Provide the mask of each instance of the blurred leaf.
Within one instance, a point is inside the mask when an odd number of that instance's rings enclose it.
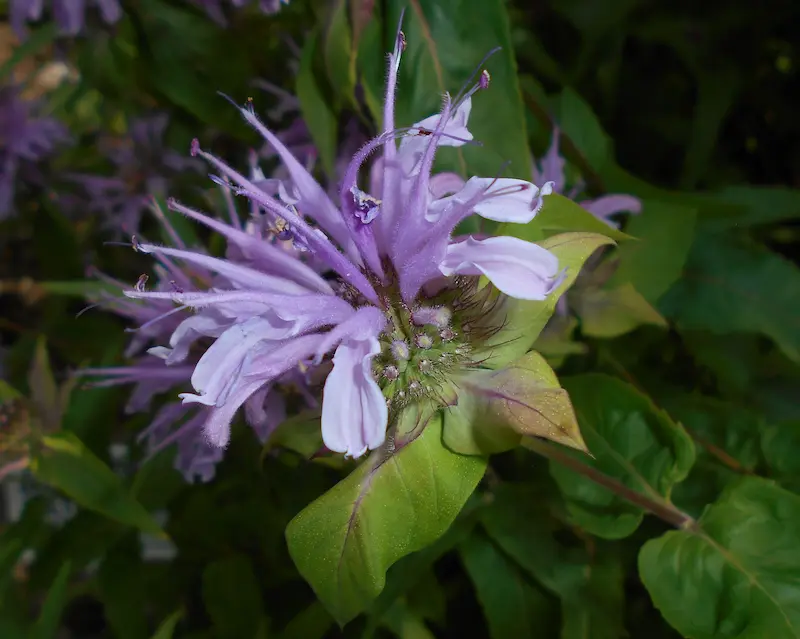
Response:
[[[694,443],[681,427],[670,420],[667,414],[654,406],[648,398],[629,385],[615,378],[598,374],[589,374],[561,379],[573,402],[583,436],[594,459],[582,457],[582,462],[623,483],[631,489],[659,500],[668,500],[672,486],[686,477],[695,459]],[[626,537],[635,531],[644,516],[640,509],[576,472],[551,461],[550,470],[567,502],[567,509],[575,523],[592,534],[611,539]]]
[[[418,438],[391,456],[378,450],[341,482],[298,514],[289,524],[286,533],[290,554],[301,574],[311,584],[319,598],[341,625],[368,608],[384,587],[386,570],[400,558],[435,541],[447,530],[483,475],[486,465],[486,458],[455,455],[441,444],[441,420],[432,420]]]
[[[318,600],[293,618],[279,635],[281,639],[322,639],[335,621]]]
[[[688,190],[696,187],[698,183],[705,175],[710,165],[722,125],[741,87],[741,75],[736,69],[715,68],[712,72],[703,72],[697,80],[698,94],[689,142],[686,152],[680,186]]]
[[[327,176],[334,176],[334,164],[336,156],[337,132],[337,125],[336,116],[331,110],[329,102],[321,92],[313,72],[313,64],[316,54],[318,39],[318,35],[314,33],[307,37],[301,56],[299,71],[296,80],[296,90],[303,118],[310,132]]]
[[[255,637],[264,616],[263,604],[259,587],[250,560],[242,555],[238,555],[210,563],[203,572],[203,598],[206,610],[212,619],[217,636],[221,639],[239,639],[245,637]]]
[[[300,412],[289,417],[278,425],[265,443],[263,451],[264,454],[277,448],[283,448],[294,451],[308,460],[323,447],[321,428],[321,409],[314,409]]]
[[[690,208],[654,200],[644,200],[641,214],[628,217],[625,230],[640,241],[621,244],[616,253],[619,259],[617,270],[609,282],[609,287],[629,281],[650,303],[656,302],[681,275],[693,240],[696,212]]]
[[[796,189],[732,185],[708,196],[710,200],[731,205],[725,208],[719,208],[708,206],[701,209],[701,216],[698,221],[704,229],[720,229],[757,226],[800,217],[800,190]]]
[[[101,460],[88,450],[78,437],[72,433],[65,431],[42,437],[41,446],[32,460],[31,467],[37,479],[61,491],[81,505],[123,524],[135,527],[145,532],[160,536],[165,536],[160,527],[143,506],[128,494],[119,477]]]
[[[41,281],[34,284],[48,294],[59,295],[84,299],[97,296],[101,294],[119,295],[121,291],[116,287],[104,282],[89,280],[74,280],[70,281]]]
[[[105,555],[98,569],[98,591],[104,607],[104,616],[117,639],[139,639],[148,635],[147,600],[147,585],[144,579],[139,543],[119,543]]]
[[[752,243],[740,241],[732,236],[718,233],[701,233],[696,236],[684,275],[662,299],[659,306],[661,311],[683,329],[702,329],[717,334],[740,332],[757,332],[772,338],[785,354],[796,362],[800,361],[800,271],[794,264],[763,247]]]
[[[560,128],[577,148],[584,158],[595,171],[600,171],[613,157],[611,143],[588,103],[576,92],[568,87],[562,91],[559,102],[557,122]],[[571,229],[575,230],[595,230],[593,229]]]
[[[396,636],[400,639],[435,639],[435,636],[426,625],[424,619],[412,609],[404,599],[401,599],[396,601],[384,617],[382,623],[387,628]]]
[[[578,204],[563,195],[555,193],[544,197],[544,203],[541,210],[532,221],[524,225],[520,224],[506,223],[500,226],[497,235],[508,235],[535,242],[566,232],[583,232],[601,235],[618,241],[629,240],[633,238],[600,220]]]
[[[69,380],[59,389],[54,379],[47,351],[45,338],[41,335],[37,342],[34,358],[29,371],[28,380],[32,400],[36,410],[36,415],[42,423],[46,432],[52,432],[60,428],[63,413],[67,406],[71,389],[75,382],[75,377]]]
[[[425,2],[400,0],[391,0],[387,4],[386,34],[388,38],[377,53],[374,46],[370,54],[381,56],[366,63],[374,65],[385,60],[384,54],[392,49],[401,9],[406,9],[403,27],[407,44],[399,69],[396,108],[396,127],[409,126],[439,111],[443,92],[448,91],[454,96],[476,69],[483,56],[495,47],[504,47],[484,64],[492,77],[490,88],[474,96],[468,128],[483,146],[466,145],[456,150],[441,148],[438,154],[443,166],[467,175],[494,176],[505,162],[510,162],[508,171],[511,176],[529,180],[531,176],[531,160],[527,142],[524,113],[506,10],[502,0],[487,0],[477,3],[460,0],[430,0]],[[377,107],[377,96],[383,96],[384,70],[378,73],[373,69],[365,79],[370,83],[369,92],[376,98],[370,106],[377,121],[382,122],[382,114]]]
[[[19,44],[13,47],[12,51],[8,58],[0,66],[0,82],[6,83],[6,79],[11,75],[19,63],[28,58],[36,56],[52,45],[58,35],[58,27],[56,21],[52,21],[42,25],[29,34],[26,40]]]
[[[541,621],[540,614],[547,609],[550,604],[547,597],[529,583],[514,563],[510,560],[482,533],[475,533],[459,545],[459,554],[474,587],[489,628],[489,636],[493,639],[506,639],[512,637],[532,637],[541,636]]]
[[[629,282],[612,289],[600,288],[590,288],[582,290],[575,298],[574,308],[581,321],[581,330],[585,336],[600,338],[614,338],[629,332],[644,324],[649,324],[667,328],[667,322]]]
[[[183,616],[185,612],[182,610],[177,610],[164,620],[154,634],[151,639],[172,639],[176,626]]]
[[[797,453],[800,448],[800,421],[791,421],[768,426],[761,430],[761,447],[767,464],[777,477],[793,479],[796,483],[800,476],[800,457]]]
[[[562,626],[561,639],[617,639],[625,635],[625,593],[624,585],[625,575],[621,564],[618,559],[606,553],[596,552],[586,565],[579,581],[568,586],[567,592],[562,601]]]
[[[745,478],[727,490],[719,501],[706,510],[695,528],[670,532],[645,544],[639,555],[640,575],[655,604],[669,623],[685,636],[699,639],[744,638],[794,639],[800,636],[800,590],[796,577],[800,569],[797,541],[800,536],[800,498],[763,479]]]
[[[574,282],[586,260],[601,246],[614,243],[611,239],[602,235],[591,233],[566,233],[543,240],[540,245],[550,250],[558,259],[560,268],[566,270],[565,276],[561,284],[543,301],[531,301],[506,298],[501,309],[503,314],[502,328],[489,338],[486,343],[487,358],[484,362],[486,366],[496,369],[505,366],[530,350],[536,340],[553,314],[558,300]]]
[[[568,395],[559,385],[557,377],[542,356],[535,352],[530,352],[502,369],[474,371],[459,378],[457,400],[443,411],[444,444],[460,454],[488,454],[510,449],[518,444],[521,436],[541,437],[582,451],[586,451]]]
[[[26,548],[35,549],[45,538],[50,529],[44,520],[48,505],[45,499],[40,497],[32,499],[25,504],[24,509],[18,521],[5,526],[0,535],[0,610],[6,601],[5,592],[14,580],[14,569]]]
[[[31,631],[31,639],[55,639],[59,628],[61,616],[67,601],[67,587],[72,568],[70,561],[65,560],[49,590],[38,618]]]
[[[337,98],[345,105],[356,105],[355,93],[356,81],[356,66],[354,42],[348,21],[348,0],[337,0],[331,6],[322,48],[324,52],[325,66],[330,85],[335,89]],[[358,12],[358,8],[352,6],[353,11]]]

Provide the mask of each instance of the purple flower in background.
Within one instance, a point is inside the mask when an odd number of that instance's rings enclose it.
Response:
[[[116,170],[113,176],[73,174],[72,179],[83,187],[89,197],[89,210],[102,214],[111,228],[131,233],[137,231],[142,212],[150,206],[153,196],[165,196],[169,176],[188,169],[199,169],[200,165],[192,159],[183,156],[164,146],[163,139],[168,120],[166,113],[132,120],[127,138],[107,140],[100,143],[101,150]]]
[[[505,178],[473,177],[466,181],[452,174],[431,175],[435,156],[439,146],[462,146],[473,139],[467,127],[473,94],[488,87],[488,74],[453,98],[446,94],[441,112],[416,123],[411,129],[394,129],[394,102],[398,67],[405,39],[400,31],[390,57],[382,134],[359,149],[350,159],[334,201],[274,133],[264,126],[249,103],[240,113],[274,148],[290,176],[284,181],[266,180],[255,170],[247,177],[193,143],[192,154],[202,157],[221,174],[214,181],[248,199],[259,221],[242,226],[234,220],[227,224],[170,200],[170,208],[224,236],[228,243],[227,258],[212,257],[201,251],[136,242],[134,248],[159,260],[180,261],[186,269],[201,269],[214,274],[213,283],[146,290],[143,281],[124,295],[147,304],[169,303],[192,310],[160,345],[147,351],[171,369],[191,368],[191,391],[179,394],[184,406],[197,406],[205,415],[202,427],[208,443],[222,449],[229,442],[231,421],[242,406],[248,419],[268,413],[265,401],[285,377],[324,378],[321,414],[322,438],[327,449],[356,458],[384,443],[389,417],[408,403],[425,397],[441,406],[441,381],[479,364],[472,358],[487,335],[480,323],[487,314],[485,300],[501,305],[507,297],[543,301],[561,281],[558,259],[546,249],[514,237],[451,238],[457,224],[473,213],[500,222],[527,223],[537,214],[552,186]],[[360,189],[359,176],[374,152],[383,154],[373,167],[370,193]],[[479,277],[485,276],[492,285],[479,288]],[[267,234],[251,232],[266,225]]]
[[[43,179],[37,164],[51,154],[57,146],[69,140],[67,129],[57,120],[47,117],[36,117],[32,114],[36,108],[36,103],[22,99],[16,87],[8,86],[0,87],[0,220],[12,214],[14,208],[13,204],[16,184],[24,183],[42,185]]]
[[[533,178],[534,182],[550,181],[554,183],[554,191],[565,195],[571,199],[577,199],[584,187],[582,183],[574,186],[570,190],[566,190],[565,161],[559,153],[559,138],[560,132],[558,127],[554,127],[550,147],[539,163],[534,161]],[[596,217],[614,228],[619,227],[618,223],[609,218],[617,213],[626,212],[637,214],[641,212],[641,201],[633,196],[622,194],[610,194],[591,200],[582,200],[577,202]]]
[[[51,10],[50,14],[58,26],[62,34],[72,36],[78,35],[84,29],[87,4],[91,4],[96,7],[103,21],[108,24],[115,24],[122,16],[122,10],[119,0],[52,0],[49,4]],[[26,23],[39,21],[43,17],[45,6],[44,0],[10,0],[9,11],[10,22],[16,34],[23,40],[27,36]]]
[[[223,8],[226,0],[192,0],[199,6],[204,9],[211,18],[218,23],[223,26],[227,24]],[[270,15],[274,14],[280,11],[281,5],[289,5],[289,0],[258,0],[258,5],[261,12]],[[241,8],[249,4],[252,4],[252,0],[227,0],[234,8]]]

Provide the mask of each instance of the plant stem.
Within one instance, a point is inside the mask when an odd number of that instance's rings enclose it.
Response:
[[[527,436],[523,441],[524,446],[545,457],[562,465],[611,491],[622,498],[660,518],[664,521],[680,529],[694,528],[696,522],[693,518],[661,498],[657,499],[643,494],[627,486],[618,480],[607,475],[567,453],[556,446],[545,441]]]

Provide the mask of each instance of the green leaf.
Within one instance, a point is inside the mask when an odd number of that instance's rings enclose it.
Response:
[[[242,555],[238,555],[210,563],[203,572],[203,597],[205,608],[213,622],[216,634],[221,639],[238,639],[244,637],[255,637],[263,621],[264,611],[260,590],[250,560]]]
[[[54,581],[51,586],[43,605],[38,619],[31,630],[31,639],[55,639],[59,628],[61,616],[67,601],[67,587],[72,568],[71,563],[67,559],[62,565]]]
[[[0,536],[0,610],[6,601],[5,594],[6,590],[15,579],[14,569],[23,553],[27,548],[36,549],[46,537],[49,529],[45,519],[48,503],[44,498],[38,497],[32,499],[25,504],[24,509],[18,521],[4,527]]]
[[[695,459],[694,444],[681,426],[672,422],[666,413],[655,407],[649,399],[631,386],[615,378],[597,373],[561,379],[573,402],[583,436],[594,459],[582,457],[581,462],[621,482],[630,488],[658,501],[668,501],[672,487],[686,477]],[[574,471],[552,462],[550,470],[567,502],[567,509],[574,522],[592,534],[611,539],[626,537],[637,529],[644,515],[640,509]]]
[[[459,390],[456,403],[443,411],[444,443],[453,450],[462,454],[488,454],[508,450],[518,444],[522,436],[542,437],[579,450],[586,451],[568,395],[560,386],[556,376],[543,357],[535,352],[530,352],[506,367],[498,370],[480,370],[461,377],[457,384]]]
[[[477,3],[460,0],[433,0],[425,1],[391,0],[388,4],[386,24],[387,39],[383,44],[383,50],[371,53],[379,56],[369,64],[385,60],[384,54],[393,49],[395,30],[402,9],[406,9],[403,27],[407,44],[399,69],[396,108],[396,126],[408,126],[440,111],[442,94],[448,90],[453,96],[469,78],[485,54],[497,46],[503,48],[486,62],[485,67],[491,74],[491,84],[488,90],[475,95],[468,128],[484,146],[466,145],[457,149],[440,149],[439,154],[441,165],[467,175],[495,176],[504,162],[510,162],[509,175],[527,180],[531,179],[531,159],[527,141],[526,126],[507,12],[503,0],[487,0]],[[382,97],[385,70],[369,69],[365,79],[370,83],[369,94]],[[379,123],[383,119],[379,110],[372,114]],[[367,57],[361,54],[358,61]]]
[[[178,623],[183,616],[184,612],[183,610],[177,610],[164,620],[160,625],[156,632],[152,637],[152,639],[172,639],[176,627]]]
[[[734,236],[718,233],[704,233],[697,235],[682,279],[664,296],[659,305],[661,311],[683,329],[702,329],[717,334],[740,332],[754,332],[770,337],[788,357],[800,363],[800,270],[796,265],[759,245],[738,240]]]
[[[310,132],[324,169],[328,176],[334,176],[334,164],[336,155],[337,133],[337,125],[336,116],[331,109],[328,101],[322,93],[313,72],[313,66],[317,48],[318,36],[315,32],[308,36],[304,45],[300,61],[300,66],[296,80],[296,90],[303,118]]]
[[[555,193],[543,197],[543,207],[533,220],[527,224],[520,224],[506,223],[500,226],[497,235],[508,235],[535,242],[564,232],[582,232],[601,235],[618,241],[631,240],[631,236],[626,234],[598,219],[588,211],[572,200],[560,194]]]
[[[493,639],[506,639],[512,637],[533,637],[540,636],[541,620],[540,615],[544,617],[551,602],[542,592],[530,584],[519,568],[488,539],[485,534],[476,532],[459,545],[459,554],[474,587],[489,628],[489,636]]]
[[[55,434],[42,437],[40,447],[31,462],[31,468],[37,479],[61,491],[81,505],[123,524],[135,527],[144,532],[164,537],[165,533],[142,505],[128,494],[119,477],[87,448],[74,433],[63,431]]]
[[[543,240],[540,245],[548,249],[558,258],[560,268],[566,270],[563,282],[543,301],[530,301],[505,298],[500,310],[503,320],[497,322],[503,327],[487,340],[485,365],[494,368],[505,366],[530,350],[534,343],[553,314],[558,300],[573,284],[584,263],[599,247],[614,243],[611,239],[603,235],[591,233],[567,233]]]
[[[640,241],[623,243],[617,250],[618,266],[608,285],[612,287],[629,281],[650,303],[655,303],[681,276],[693,239],[696,215],[695,209],[656,200],[643,200],[643,211],[638,215],[630,216],[625,230]]]
[[[558,107],[559,113],[558,122],[560,127],[595,171],[600,171],[613,157],[610,141],[588,103],[577,93],[567,86],[561,94]],[[588,229],[571,229],[575,230],[590,230]]]
[[[667,322],[629,282],[612,289],[600,288],[587,288],[575,296],[574,309],[581,321],[582,332],[585,336],[600,338],[614,338],[629,332],[645,324],[649,324],[667,328]]]
[[[485,458],[463,456],[452,453],[441,442],[441,420],[431,421],[419,437],[392,455],[378,450],[345,479],[298,514],[289,524],[286,534],[290,554],[302,576],[309,582],[319,598],[340,624],[346,623],[368,607],[384,587],[386,570],[399,559],[434,542],[447,530],[483,475],[487,463]]]
[[[763,479],[748,477],[730,487],[718,502],[709,507],[694,528],[670,532],[645,544],[639,554],[639,573],[655,604],[669,623],[685,636],[700,639],[748,638],[795,639],[800,636],[800,589],[796,577],[800,570],[797,540],[800,536],[800,498]]]

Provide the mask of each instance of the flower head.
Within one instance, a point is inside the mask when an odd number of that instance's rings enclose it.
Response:
[[[89,198],[89,208],[103,215],[108,225],[115,229],[123,229],[129,233],[137,232],[142,212],[149,207],[153,196],[165,196],[168,177],[185,170],[201,168],[196,162],[164,147],[163,138],[168,122],[167,114],[157,114],[131,121],[128,136],[123,139],[108,139],[101,141],[100,147],[114,168],[114,175],[106,176],[79,174],[71,175],[72,179],[84,188]]]
[[[227,22],[223,8],[224,4],[224,0],[194,0],[195,3],[206,11],[209,17],[219,24],[225,26]],[[289,5],[289,0],[258,0],[258,6],[261,12],[268,15],[274,14],[280,11],[281,5]],[[233,7],[238,9],[252,3],[251,0],[228,0]]]
[[[64,35],[75,36],[83,30],[85,22],[86,3],[82,0],[52,0],[49,4],[52,17]],[[26,23],[39,21],[43,18],[45,3],[41,0],[10,0],[9,12],[11,25],[19,37],[23,40],[27,35]],[[119,0],[91,0],[91,4],[95,5],[103,21],[108,24],[115,24],[122,16],[122,10]]]
[[[170,208],[226,237],[229,257],[212,257],[199,250],[137,242],[138,251],[212,274],[211,285],[199,280],[178,290],[138,286],[124,291],[127,298],[147,304],[170,303],[193,311],[163,340],[170,345],[149,349],[169,367],[191,367],[191,391],[180,394],[184,406],[197,406],[206,412],[202,428],[209,444],[222,448],[229,442],[231,422],[239,408],[255,402],[263,410],[264,394],[287,378],[302,373],[323,379],[321,417],[322,439],[329,450],[357,457],[384,444],[388,425],[409,402],[425,399],[440,405],[447,403],[448,381],[453,375],[478,365],[481,346],[497,327],[496,310],[507,296],[541,301],[560,283],[558,259],[546,249],[513,237],[451,238],[457,224],[472,213],[497,221],[526,223],[536,215],[551,185],[537,186],[524,180],[473,177],[466,181],[452,174],[432,175],[433,160],[439,146],[462,146],[473,138],[467,127],[473,94],[488,86],[487,76],[455,98],[445,95],[442,111],[415,124],[410,130],[395,130],[393,110],[396,80],[404,39],[400,31],[390,59],[382,133],[358,150],[349,161],[336,198],[332,198],[273,132],[261,123],[250,104],[239,109],[243,117],[272,145],[290,176],[275,189],[237,171],[194,142],[191,154],[204,158],[222,176],[215,180],[250,201],[259,225],[281,230],[266,236],[215,219],[171,200]],[[370,191],[362,190],[358,180],[369,157],[379,151]]]
[[[38,164],[55,150],[58,145],[67,142],[69,138],[66,128],[59,122],[53,118],[33,116],[38,104],[21,98],[16,87],[7,85],[0,88],[0,219],[7,217],[13,210],[15,186],[21,183],[41,184],[42,180]]]

